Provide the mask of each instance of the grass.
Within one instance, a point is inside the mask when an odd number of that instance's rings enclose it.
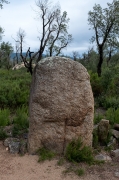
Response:
[[[57,163],[58,166],[60,166],[64,164],[64,158],[62,156],[62,159],[61,157]]]
[[[98,113],[99,114],[94,114],[94,124],[98,124],[101,120],[102,119],[104,119],[104,116],[103,115]]]
[[[79,177],[84,175],[85,173],[84,169],[80,168],[78,168],[75,166],[70,165],[70,166],[66,168],[63,172],[64,176],[65,175],[68,173],[72,173],[70,172],[74,173],[79,176]]]
[[[39,158],[38,162],[45,161],[46,160],[50,160],[54,158],[55,157],[55,153],[43,147],[44,148],[40,148],[37,152],[39,156]]]
[[[76,140],[72,140],[68,145],[66,149],[66,153],[65,154],[66,159],[71,162],[75,162],[79,163],[81,162],[85,162],[89,164],[92,164],[94,162],[93,153],[92,155],[92,150],[91,148],[87,146],[83,146],[83,144],[81,140],[82,139],[78,139]]]
[[[83,176],[85,173],[84,169],[80,168],[80,169],[75,170],[75,173],[79,176]]]
[[[119,108],[115,109],[113,108],[109,108],[106,112],[106,117],[109,121],[112,126],[115,124],[113,123],[115,123],[119,124]]]
[[[8,137],[6,133],[3,129],[4,128],[0,127],[0,140],[3,140]]]
[[[9,125],[10,121],[10,110],[8,109],[3,109],[1,110],[0,108],[0,126],[5,126]]]
[[[11,70],[8,71],[4,69],[0,69],[0,126],[7,126],[11,124],[13,124],[13,136],[16,136],[22,134],[23,130],[24,132],[28,132],[29,123],[28,120],[28,103],[30,87],[31,79],[31,75],[26,72],[26,69],[20,69],[15,71]],[[4,136],[4,132],[2,130],[1,133],[1,137]]]
[[[63,171],[63,173],[64,175],[71,172],[74,172],[73,168],[71,166],[67,168]]]

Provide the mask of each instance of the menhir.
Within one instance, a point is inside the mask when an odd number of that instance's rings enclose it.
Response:
[[[93,95],[90,83],[90,78],[88,73],[86,69],[79,63],[67,58],[57,57],[49,57],[51,58],[46,58],[40,61],[35,68],[32,80],[30,95],[29,114],[29,121],[30,125],[29,129],[28,146],[29,153],[35,153],[39,148],[44,147],[57,153],[63,153],[68,143],[73,139],[81,138],[84,144],[90,146],[92,145],[93,118],[94,112],[94,102]]]

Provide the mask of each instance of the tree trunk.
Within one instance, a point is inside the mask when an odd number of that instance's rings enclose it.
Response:
[[[30,71],[31,76],[33,72],[32,67],[31,65],[27,70],[29,73]]]
[[[99,77],[101,77],[101,72],[103,71],[101,71],[103,60],[103,45],[99,45],[98,49],[99,47],[99,61],[97,67],[97,72]]]
[[[107,59],[107,66],[108,66],[112,56],[112,51],[110,49],[109,56]]]

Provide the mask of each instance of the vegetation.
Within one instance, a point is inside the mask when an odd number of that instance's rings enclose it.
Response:
[[[3,140],[8,137],[6,133],[2,127],[0,127],[0,140]]]
[[[7,3],[8,5],[9,2],[5,0],[0,0],[0,6],[1,10],[3,7],[3,3]]]
[[[77,162],[77,163],[81,162],[85,162],[89,164],[92,164],[94,161],[92,151],[90,147],[84,146],[83,145],[82,141],[79,139],[75,140],[74,140],[70,143],[68,145],[66,149],[66,153],[65,155],[66,159],[70,161],[71,162]]]
[[[75,173],[79,176],[83,176],[85,173],[84,169],[80,168],[80,169],[75,170]]]
[[[110,120],[110,124],[113,125],[116,123],[119,124],[119,108],[115,109],[113,108],[109,108],[106,113],[106,118]]]
[[[88,16],[89,14],[88,20],[89,24],[94,31],[96,35],[92,36],[92,42],[96,41],[97,47],[98,48],[99,60],[97,67],[97,70],[98,76],[101,76],[101,69],[103,61],[103,53],[105,48],[107,47],[109,49],[110,47],[110,51],[109,52],[111,57],[111,52],[113,47],[116,46],[118,46],[118,41],[117,39],[119,31],[119,22],[118,17],[119,1],[117,0],[116,0],[111,3],[107,3],[107,8],[101,9],[103,8],[99,5],[101,4],[95,4],[93,8],[93,11],[89,11]]]
[[[9,70],[12,66],[12,64],[10,60],[10,55],[13,51],[13,49],[12,45],[8,42],[7,43],[3,42],[2,42],[0,46],[1,57],[0,58],[0,69],[1,67],[6,69]]]
[[[38,153],[39,157],[38,163],[39,162],[46,160],[51,160],[55,155],[55,153],[51,151],[50,151],[47,149],[43,147],[44,148],[39,149],[37,153]]]
[[[32,75],[33,70],[32,65],[34,58],[36,58],[36,62],[38,62],[42,59],[44,51],[46,51],[46,56],[55,56],[62,55],[62,50],[68,46],[71,43],[72,39],[72,35],[68,33],[68,28],[69,18],[67,18],[67,12],[65,11],[62,13],[59,5],[51,6],[52,3],[48,0],[38,0],[36,1],[37,11],[37,18],[41,20],[42,32],[38,38],[39,40],[39,44],[40,44],[37,52],[31,52],[30,47],[28,49],[24,57],[23,52],[23,47],[24,39],[26,34],[24,30],[20,29],[19,28],[19,32],[17,34],[17,39],[14,41],[16,42],[18,46],[16,46],[16,55],[19,49],[20,53],[20,54],[22,61],[23,61],[26,68],[27,68],[31,75]]]
[[[103,117],[109,120],[112,127],[115,123],[119,123],[119,57],[117,37],[118,26],[118,21],[116,17],[117,10],[119,5],[117,0],[116,0],[111,4],[108,3],[108,8],[102,9],[100,5],[95,5],[92,11],[89,12],[89,23],[94,30],[95,34],[92,39],[92,41],[96,41],[98,50],[94,50],[94,48],[90,48],[87,53],[84,53],[81,58],[78,53],[74,50],[73,55],[74,60],[79,62],[83,64],[87,69],[90,75],[90,79],[95,101],[95,108],[102,107],[106,111],[105,115],[99,114],[95,114],[94,120],[94,124],[98,124]],[[15,71],[11,70],[12,64],[10,60],[10,54],[13,50],[12,45],[8,42],[2,42],[0,46],[0,140],[6,139],[7,135],[4,130],[4,126],[13,125],[12,133],[14,137],[21,137],[23,133],[27,133],[29,125],[28,118],[28,110],[29,92],[30,88],[31,78],[24,68]],[[18,47],[17,45],[16,53],[20,52],[21,57],[26,67],[30,71],[31,75],[33,71],[32,64],[33,60],[36,56],[37,63],[42,57],[43,53],[46,47],[48,57],[49,56],[58,55],[62,55],[62,49],[66,47],[72,40],[72,36],[67,32],[69,19],[68,20],[66,11],[61,14],[61,9],[57,6],[51,11],[49,11],[49,4],[48,0],[44,1],[42,0],[37,1],[37,6],[39,10],[39,16],[42,21],[43,32],[41,33],[39,50],[34,54],[29,47],[24,57],[22,51],[24,41],[25,33],[22,29],[19,29],[16,40]],[[91,147],[83,146],[82,142],[79,138],[78,140],[73,140],[67,147],[66,151],[65,156],[68,161],[77,163],[81,162],[85,162],[89,164],[95,163],[94,162],[92,151]],[[44,147],[38,150],[39,157],[39,161],[49,160],[53,158],[55,154]],[[99,140],[96,132],[94,129],[93,136],[93,147],[97,148],[99,144]],[[84,174],[84,171],[82,169],[78,169],[75,171],[79,176]],[[112,134],[109,133],[106,143],[107,145]],[[60,165],[64,163],[64,159],[60,159],[58,163]],[[2,36],[3,30],[0,26],[0,39]],[[2,9],[2,2],[8,3],[4,0],[0,2],[0,6]],[[112,55],[112,48],[117,48],[113,51]],[[18,58],[16,54],[17,63],[18,62]],[[110,150],[110,147],[106,148]]]
[[[3,69],[0,69],[0,103],[0,108],[3,109],[8,108],[14,111],[14,107],[15,109],[24,105],[24,106],[28,106],[29,93],[30,87],[31,78],[28,73],[26,73],[24,68],[16,71],[12,71],[14,70],[7,71]]]
[[[0,90],[0,126],[2,129],[0,129],[0,138],[2,139],[7,136],[6,135],[4,131],[2,127],[10,125],[14,125],[13,128],[12,133],[14,137],[16,137],[21,135],[24,133],[28,132],[29,123],[28,120],[28,108],[29,94],[31,79],[31,78],[28,72],[27,74],[24,68],[23,69],[17,70],[16,71],[10,70],[8,71],[4,69],[0,69],[0,85],[1,83]]]

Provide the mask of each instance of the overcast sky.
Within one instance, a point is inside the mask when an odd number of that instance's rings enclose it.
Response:
[[[12,37],[16,38],[16,35],[20,27],[22,29],[26,32],[26,35],[24,51],[29,47],[31,47],[31,51],[36,51],[39,47],[39,42],[38,38],[40,29],[41,22],[36,19],[36,14],[34,10],[32,10],[36,8],[35,1],[36,0],[9,0],[10,4],[4,4],[4,6],[2,10],[0,10],[0,26],[4,27],[5,32],[2,41],[8,42],[9,41],[14,47],[15,43]],[[64,52],[64,54],[71,55],[73,51],[78,51],[80,55],[84,52],[88,52],[86,51],[93,45],[89,43],[89,41],[93,32],[89,30],[89,27],[87,19],[88,19],[88,12],[94,8],[92,7],[96,4],[94,3],[99,4],[104,8],[106,7],[107,2],[112,2],[112,0],[52,0],[53,4],[59,3],[62,11],[67,11],[68,15],[70,19],[69,26],[69,33],[72,34],[73,38],[73,42],[67,48]]]

